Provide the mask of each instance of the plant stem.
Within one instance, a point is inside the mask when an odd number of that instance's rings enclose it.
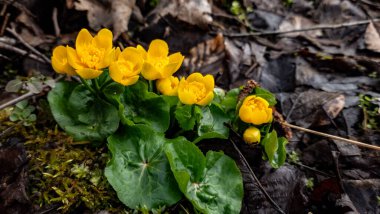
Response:
[[[93,85],[94,85],[97,92],[100,92],[100,89],[97,79],[93,79],[91,80]]]
[[[79,76],[79,77],[81,81],[89,91],[95,95],[97,95],[96,91],[88,84],[86,80]]]
[[[111,79],[110,79],[108,80],[103,84],[102,85],[99,90],[101,91],[107,86],[114,81]]]

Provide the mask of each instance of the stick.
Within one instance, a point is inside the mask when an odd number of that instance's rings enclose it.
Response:
[[[58,21],[58,11],[56,7],[53,8],[52,19],[54,27],[55,35],[58,36],[60,35],[60,29]]]
[[[31,51],[42,58],[43,60],[49,64],[51,64],[51,60],[41,53],[36,49],[26,42],[15,30],[10,28],[6,28],[6,31],[10,33],[15,37],[26,47]]]
[[[270,196],[266,191],[264,187],[263,187],[253,171],[244,156],[236,145],[233,140],[230,139],[229,141],[231,142],[234,148],[238,153],[244,164],[248,169],[250,173],[250,174],[257,184],[259,188],[262,192],[267,200],[271,203],[278,212],[282,214],[286,214],[285,213],[279,206]]]
[[[313,134],[329,138],[336,140],[338,140],[352,144],[362,147],[380,151],[380,147],[373,145],[368,144],[353,140],[345,138],[320,132],[312,130],[294,125],[288,123],[284,121],[279,123],[281,123],[281,124],[289,127],[295,129]]]
[[[21,55],[30,57],[30,58],[40,62],[43,63],[45,63],[45,61],[38,56],[34,54],[28,52],[24,50],[23,50],[11,45],[9,45],[0,41],[0,50],[1,48],[4,49],[11,51],[12,51]]]
[[[365,20],[364,20],[349,22],[338,24],[330,24],[332,25],[323,24],[305,28],[299,29],[287,30],[279,31],[281,30],[275,31],[260,32],[246,33],[241,33],[233,34],[223,33],[224,36],[231,37],[240,37],[259,36],[263,36],[274,35],[291,33],[317,30],[328,29],[334,29],[348,27],[352,26],[368,24],[372,22],[380,22],[380,18],[375,18],[377,19]]]
[[[26,93],[21,95],[21,96],[14,98],[16,99],[9,100],[9,101],[5,103],[0,105],[0,110],[1,110],[7,107],[15,104],[30,97],[34,95],[35,94],[34,93],[30,92],[30,91]]]

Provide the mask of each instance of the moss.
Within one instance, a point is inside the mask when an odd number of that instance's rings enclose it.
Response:
[[[120,213],[126,209],[119,200],[115,192],[109,184],[103,172],[108,160],[108,152],[105,144],[99,147],[95,147],[85,142],[74,142],[72,138],[63,132],[59,131],[57,127],[54,129],[38,126],[34,122],[29,126],[25,126],[19,122],[12,122],[8,120],[12,109],[0,110],[0,134],[3,136],[0,139],[0,145],[6,145],[11,143],[12,139],[18,139],[17,141],[24,142],[28,159],[28,173],[29,177],[28,192],[29,197],[33,204],[43,210],[47,208],[55,208],[61,213],[67,213],[75,210],[79,208],[94,212],[104,210]]]
[[[30,160],[29,165],[29,194],[33,203],[41,207],[53,204],[58,204],[58,210],[65,213],[73,210],[78,207],[84,207],[92,211],[107,210],[113,212],[121,211],[123,207],[117,198],[116,194],[103,175],[103,170],[108,159],[107,151],[105,147],[100,147],[96,148],[89,145],[75,145],[71,137],[57,130],[44,129],[43,131],[33,131],[28,135],[24,135],[26,139],[25,145],[27,149],[27,153]]]

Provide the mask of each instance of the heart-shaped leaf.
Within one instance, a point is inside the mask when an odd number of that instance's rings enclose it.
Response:
[[[204,139],[214,138],[227,139],[229,135],[229,129],[223,124],[229,122],[229,118],[225,112],[218,106],[214,104],[211,104],[210,106],[203,108],[202,117],[202,118],[199,123],[197,133],[199,137],[192,142],[196,143]]]
[[[126,88],[121,98],[121,102],[123,103],[124,107],[124,112],[125,116],[132,120],[136,124],[144,124],[150,126],[155,130],[160,132],[164,132],[168,129],[170,122],[170,105],[166,102],[164,98],[152,92],[148,92],[148,87],[146,83],[142,81],[138,81],[137,83],[133,85]]]
[[[266,134],[262,140],[260,144],[264,147],[265,153],[269,160],[269,162],[273,168],[277,168],[283,165],[286,159],[286,147],[285,147],[288,142],[286,138],[282,137],[278,138],[277,133],[274,129],[272,132]]]
[[[187,141],[183,138],[179,138],[171,140],[165,139],[162,133],[157,133],[152,129],[144,125],[137,125],[133,126],[127,126],[108,138],[108,146],[112,154],[112,158],[105,170],[105,174],[109,182],[116,191],[119,198],[124,204],[131,208],[148,210],[155,209],[160,207],[174,204],[180,199],[182,195],[170,169],[169,162],[165,156],[164,149],[165,145],[169,142],[176,144],[180,142]]]
[[[101,141],[116,131],[119,124],[119,119],[117,109],[112,105],[92,95],[84,86],[77,83],[61,82],[56,84],[56,86],[48,95],[48,101],[53,115],[58,125],[77,140]]]
[[[180,126],[184,131],[188,131],[193,129],[197,122],[199,122],[200,119],[202,115],[202,111],[198,106],[194,105],[183,105],[181,106],[176,108],[175,113],[175,117],[177,120]]]
[[[165,152],[169,160],[171,168],[178,183],[180,189],[197,210],[203,213],[210,214],[214,214],[227,213],[231,214],[240,212],[243,195],[243,186],[241,174],[238,168],[233,160],[221,152],[216,152],[210,151],[204,156],[197,146],[190,142],[183,141],[172,143],[166,147]]]

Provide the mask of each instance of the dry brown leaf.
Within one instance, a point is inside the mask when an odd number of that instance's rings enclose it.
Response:
[[[135,5],[135,0],[118,0],[108,1],[111,3],[108,7],[100,3],[96,0],[80,0],[74,3],[75,9],[83,11],[87,11],[87,18],[89,22],[90,27],[95,30],[98,30],[104,27],[110,28],[109,27],[113,26],[114,39],[116,38],[122,33],[128,30],[128,25],[133,9]]]
[[[135,0],[113,0],[112,3],[112,14],[113,26],[114,38],[116,38],[122,33],[128,30],[128,24],[135,4]]]
[[[295,15],[296,16],[291,16],[287,18],[280,24],[279,29],[281,31],[286,31],[297,30],[313,26],[316,24],[314,23],[310,20],[301,16]],[[322,31],[320,30],[314,30],[316,31],[301,32],[297,32],[285,34],[285,36],[290,37],[295,37],[300,35],[303,34],[313,37],[317,37],[322,35]]]
[[[46,36],[43,31],[30,15],[24,12],[20,12],[22,13],[16,19],[18,23],[22,23],[24,25],[21,27],[20,34],[21,38],[29,44],[34,47],[46,42],[48,42]]]
[[[211,11],[212,6],[208,0],[161,0],[157,6],[152,12],[152,14],[157,14],[156,19],[152,22],[157,22],[160,18],[170,14],[170,15],[190,24],[198,26],[202,28],[206,28],[213,20],[211,16],[212,10]]]
[[[373,23],[371,22],[367,27],[365,34],[365,43],[367,47],[367,49],[372,51],[379,52],[380,52],[380,36]]]

